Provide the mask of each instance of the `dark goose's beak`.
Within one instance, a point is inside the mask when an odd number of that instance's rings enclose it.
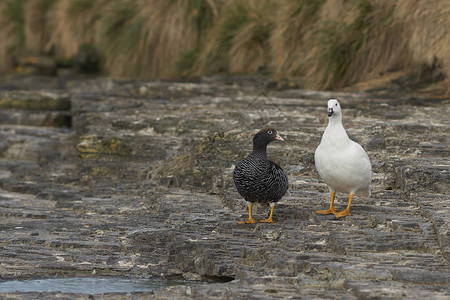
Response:
[[[284,141],[284,140],[277,132],[276,138],[275,136],[275,140]]]
[[[281,137],[282,136],[277,133],[277,135],[275,137],[276,140],[279,141],[283,141],[284,143],[284,139]]]

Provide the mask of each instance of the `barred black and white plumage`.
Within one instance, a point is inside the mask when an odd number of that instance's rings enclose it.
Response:
[[[278,140],[284,141],[274,128],[266,128],[259,131],[253,138],[253,150],[248,157],[236,164],[233,174],[234,183],[240,195],[248,202],[249,210],[249,219],[243,223],[256,223],[251,214],[253,203],[265,204],[269,204],[271,208],[271,212],[269,218],[260,222],[272,222],[273,209],[275,205],[284,195],[288,188],[288,178],[280,166],[273,162],[267,159],[266,148],[271,141]]]

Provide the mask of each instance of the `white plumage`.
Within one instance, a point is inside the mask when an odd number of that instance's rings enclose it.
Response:
[[[321,142],[315,152],[315,166],[320,176],[328,186],[331,194],[331,202],[329,210],[320,210],[316,213],[323,214],[329,214],[334,213],[337,218],[350,215],[350,206],[354,194],[360,195],[366,197],[370,197],[370,185],[372,177],[371,164],[367,154],[359,144],[349,139],[342,123],[342,114],[339,102],[335,99],[328,100],[328,111],[329,121],[322,138]],[[336,192],[343,192],[349,194],[349,202],[347,208],[340,212],[336,212],[334,206],[334,198]]]

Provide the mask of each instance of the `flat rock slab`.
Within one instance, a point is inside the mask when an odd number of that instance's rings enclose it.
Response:
[[[0,90],[0,124],[11,125],[46,126],[53,126],[60,127],[64,126],[71,127],[71,102],[69,96],[66,91],[48,90],[50,91],[6,91]]]
[[[99,79],[76,82],[59,95],[69,96],[73,129],[11,124],[0,125],[0,245],[2,256],[0,271],[3,279],[24,279],[59,276],[104,276],[185,278],[186,285],[159,288],[150,293],[133,293],[133,299],[228,299],[321,298],[332,299],[389,298],[422,298],[445,299],[450,297],[449,174],[449,107],[445,100],[427,100],[407,96],[401,99],[379,98],[375,95],[292,90],[260,92],[265,83],[214,78],[197,83],[122,81]],[[354,198],[351,216],[336,221],[333,216],[317,216],[314,210],[326,208],[329,203],[328,190],[314,169],[314,153],[326,124],[326,100],[335,97],[340,99],[348,135],[365,148],[373,164],[372,198]],[[268,125],[275,127],[287,141],[269,145],[268,156],[287,170],[291,190],[276,207],[273,224],[236,224],[247,217],[246,205],[234,188],[231,176],[234,163],[251,151],[251,137],[257,130]],[[17,293],[2,293],[9,298],[41,299],[70,297],[60,293]],[[337,194],[337,210],[347,205],[347,195]],[[268,208],[260,208],[254,213],[257,219],[267,218]],[[96,299],[119,299],[125,295],[109,294],[104,296],[94,295]],[[70,294],[71,299],[87,299],[87,294]]]

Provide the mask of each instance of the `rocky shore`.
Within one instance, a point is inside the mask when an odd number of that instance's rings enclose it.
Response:
[[[15,299],[192,299],[400,299],[448,299],[450,295],[450,218],[449,99],[421,97],[413,94],[356,93],[277,89],[262,77],[210,77],[194,82],[137,81],[100,78],[63,81],[59,78],[23,77],[0,81],[0,246],[2,257],[0,272],[2,280],[59,277],[99,276],[184,278],[187,284],[155,289],[152,293],[94,295],[54,293],[0,293],[1,297]],[[327,122],[326,103],[329,98],[340,99],[344,123],[350,137],[365,147],[373,167],[372,198],[356,197],[352,205],[352,216],[337,220],[332,216],[315,215],[315,210],[329,207],[329,193],[314,168],[314,153]],[[276,128],[285,139],[285,143],[273,143],[268,148],[268,156],[283,167],[290,179],[289,192],[275,209],[273,224],[236,224],[247,216],[246,205],[234,188],[231,176],[233,165],[251,150],[251,136],[266,125]],[[337,210],[346,207],[347,195],[337,193]],[[269,209],[256,210],[256,218],[266,218]]]

